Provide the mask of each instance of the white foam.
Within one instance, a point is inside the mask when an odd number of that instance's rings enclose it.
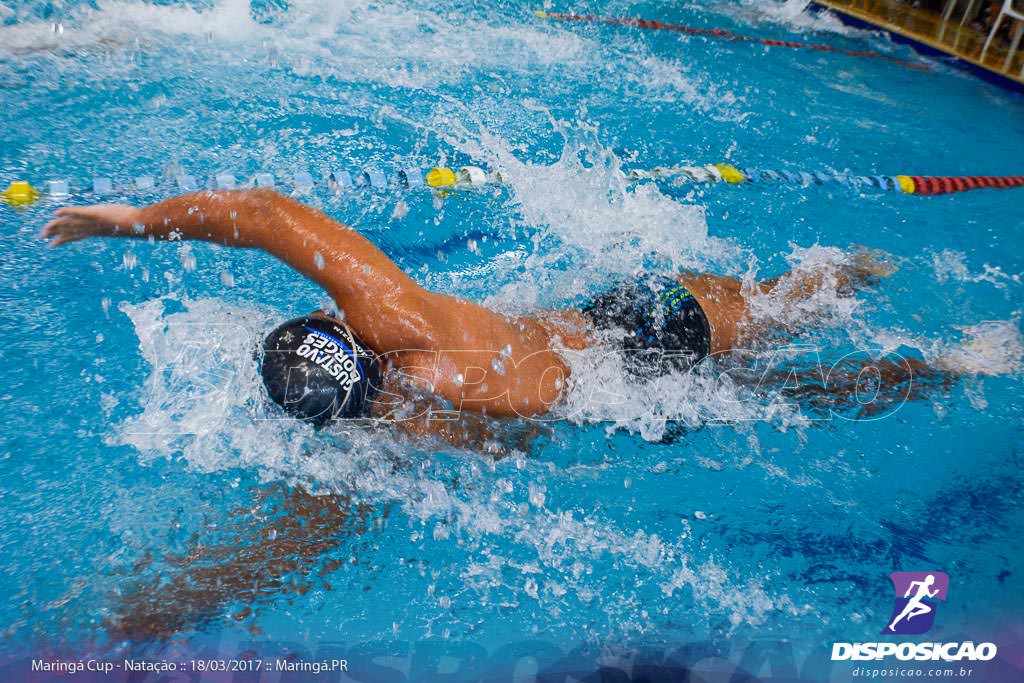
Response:
[[[655,443],[679,428],[694,429],[711,424],[727,424],[742,431],[746,423],[767,422],[783,430],[807,425],[808,419],[796,405],[768,402],[752,394],[752,387],[736,382],[728,372],[729,365],[706,362],[691,372],[673,372],[651,379],[641,379],[626,373],[621,356],[605,347],[571,355],[571,389],[563,405],[558,407],[558,413],[576,424],[599,423],[610,433],[622,429]]]
[[[728,573],[712,559],[692,568],[686,561],[682,561],[669,580],[661,584],[662,593],[667,597],[672,597],[677,590],[686,586],[692,588],[695,602],[702,606],[715,605],[719,610],[723,605],[727,608],[730,624],[735,627],[743,623],[761,624],[772,611],[791,609],[791,601],[783,595],[776,594],[773,599],[756,580],[739,587],[729,578]]]
[[[180,302],[172,298],[152,300],[138,304],[122,304],[119,309],[131,318],[139,340],[140,353],[150,366],[151,374],[142,390],[141,411],[121,424],[113,442],[133,446],[145,457],[184,457],[192,467],[207,472],[229,467],[285,461],[297,457],[295,433],[310,431],[295,421],[280,422],[280,429],[262,430],[265,434],[278,438],[256,438],[261,425],[253,420],[266,416],[261,388],[257,381],[255,352],[261,331],[267,329],[272,318],[269,310],[235,307],[213,299]],[[184,306],[185,310],[168,313],[167,305]]]
[[[853,292],[841,286],[843,272],[854,266],[857,256],[834,247],[816,245],[801,247],[791,244],[791,251],[786,257],[789,268],[779,279],[772,291],[764,293],[750,287],[748,294],[749,316],[755,328],[771,328],[786,331],[813,329],[819,334],[826,330],[845,330],[852,335],[865,328],[858,316],[866,303]],[[813,277],[817,284],[812,294],[799,293],[808,277]],[[748,273],[748,283],[752,284],[753,273]]]
[[[59,49],[111,48],[121,46],[140,47],[160,36],[188,36],[209,37],[233,43],[249,40],[260,32],[261,27],[252,19],[248,0],[221,0],[205,11],[199,11],[187,6],[157,5],[129,0],[99,0],[95,8],[80,7],[61,19],[61,31],[54,31],[54,21],[25,21],[0,27],[0,51],[17,53]]]
[[[158,5],[136,0],[98,0],[95,7],[82,4],[60,17],[60,32],[51,20],[28,19],[0,27],[0,54],[43,53],[75,59],[75,52],[98,50],[147,51],[169,47],[177,51],[193,46],[225,63],[269,62],[287,67],[295,74],[419,89],[475,78],[482,72],[493,76],[509,72],[554,79],[562,69],[586,78],[597,64],[614,63],[618,80],[631,86],[631,94],[655,100],[681,101],[729,120],[739,115],[736,96],[687,72],[677,63],[651,54],[639,45],[629,45],[627,50],[616,49],[565,27],[536,19],[528,12],[502,13],[499,9],[485,19],[473,12],[439,7],[432,3],[393,4],[361,0],[338,3],[296,0],[285,10],[256,16],[248,0],[216,0],[205,9],[179,5]],[[93,63],[90,68],[106,68]]]
[[[511,196],[507,204],[516,225],[526,227],[534,234],[534,250],[526,257],[507,265],[530,272],[530,277],[515,276],[511,271],[498,279],[507,283],[493,299],[491,303],[523,306],[548,305],[586,293],[612,278],[634,276],[642,270],[737,269],[747,253],[730,242],[709,236],[703,206],[681,203],[664,194],[654,183],[628,183],[619,156],[601,143],[598,130],[579,122],[571,125],[549,116],[552,127],[564,139],[560,156],[554,163],[538,163],[520,159],[507,140],[479,123],[467,122],[452,125],[444,137],[454,147],[500,170]],[[534,103],[533,107],[545,115],[545,110]],[[585,274],[577,269],[586,263]]]
[[[181,458],[199,472],[222,471],[242,467],[260,470],[264,479],[296,483],[317,491],[335,491],[356,502],[395,504],[437,538],[456,534],[488,548],[489,564],[471,563],[465,567],[466,580],[479,591],[504,590],[508,577],[493,575],[497,567],[517,566],[524,577],[539,574],[559,580],[536,585],[524,595],[554,607],[570,597],[585,600],[599,590],[586,566],[609,555],[635,575],[649,575],[667,594],[688,585],[706,609],[723,613],[732,624],[760,623],[768,611],[783,604],[785,597],[769,600],[762,591],[711,562],[693,563],[688,538],[664,539],[641,528],[620,528],[601,515],[573,512],[576,500],[558,500],[544,484],[550,477],[571,476],[515,457],[498,464],[481,461],[478,456],[451,458],[439,453],[417,453],[408,442],[395,440],[390,431],[336,426],[317,432],[295,420],[270,420],[277,412],[266,408],[253,349],[278,316],[270,309],[236,306],[212,299],[186,300],[167,298],[120,306],[134,324],[141,352],[152,371],[140,388],[141,412],[120,423],[109,440],[138,449],[142,458]],[[618,614],[625,616],[629,608],[627,598]],[[447,483],[451,478],[462,482],[456,488]],[[451,476],[436,477],[439,467]],[[611,596],[604,603],[608,609],[615,604]],[[698,394],[695,403],[708,398]]]
[[[991,265],[987,263],[983,264],[981,272],[971,274],[966,263],[966,254],[960,251],[949,249],[933,254],[932,260],[936,279],[941,283],[952,281],[980,283],[988,283],[999,289],[1006,289],[1010,283],[1021,284],[1022,280],[1021,274],[1012,274],[1004,272],[1000,267]]]
[[[732,14],[748,22],[765,21],[801,31],[827,32],[853,36],[869,37],[877,34],[867,31],[855,29],[843,23],[830,12],[817,12],[810,10],[810,0],[742,0],[739,4],[718,5],[718,9],[724,13]]]
[[[977,324],[957,327],[962,333],[962,339],[955,342],[934,342],[926,352],[926,356],[935,366],[962,375],[1004,375],[1021,373],[1024,354],[1024,338],[1021,333],[1019,321],[1015,320],[985,321]]]

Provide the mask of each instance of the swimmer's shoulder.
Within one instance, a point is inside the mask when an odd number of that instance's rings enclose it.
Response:
[[[565,309],[545,309],[528,318],[541,329],[548,339],[548,346],[553,349],[583,350],[593,345],[593,329],[585,314],[580,310],[573,308]]]

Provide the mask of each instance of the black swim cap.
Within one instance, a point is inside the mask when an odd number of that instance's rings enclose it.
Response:
[[[322,424],[333,418],[367,416],[370,404],[380,387],[382,374],[378,357],[344,325],[336,320],[315,316],[306,316],[283,323],[265,338],[261,375],[271,399],[293,416],[315,424]]]

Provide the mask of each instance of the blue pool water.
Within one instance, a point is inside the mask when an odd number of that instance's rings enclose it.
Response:
[[[276,322],[327,303],[324,293],[264,255],[199,245],[90,241],[51,251],[35,236],[56,204],[0,210],[0,310],[3,428],[0,432],[0,654],[99,648],[152,633],[310,642],[445,639],[495,647],[530,638],[559,644],[787,638],[805,650],[833,640],[874,639],[891,610],[890,571],[941,569],[953,580],[936,637],[972,628],[1018,627],[1024,594],[1020,577],[1022,400],[1020,320],[1024,303],[1024,195],[1007,190],[921,198],[843,187],[626,184],[620,169],[727,161],[740,167],[919,175],[1020,174],[1024,157],[1024,100],[940,65],[927,73],[876,60],[616,27],[537,20],[528,2],[279,3],[102,1],[0,4],[0,180],[69,178],[83,190],[92,176],[158,176],[154,193],[126,192],[119,200],[138,203],[165,197],[179,168],[203,180],[226,170],[243,179],[266,169],[283,179],[301,170],[476,164],[505,171],[507,186],[434,198],[429,192],[331,194],[321,184],[306,200],[367,234],[422,284],[513,312],[575,303],[613,280],[646,269],[696,268],[750,279],[830,261],[855,244],[888,251],[901,269],[859,298],[824,294],[803,314],[816,325],[792,341],[815,347],[827,364],[858,349],[880,350],[968,371],[960,380],[864,420],[849,406],[823,411],[701,376],[637,386],[607,363],[580,364],[560,415],[505,459],[398,437],[385,430],[313,429],[266,418],[252,348]],[[919,59],[904,48],[788,4],[749,1],[688,4],[607,2],[548,8],[647,18]],[[626,405],[594,407],[598,390],[626,396]]]

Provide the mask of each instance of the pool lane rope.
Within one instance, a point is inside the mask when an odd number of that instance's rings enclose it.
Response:
[[[150,174],[115,183],[111,177],[99,176],[83,181],[64,179],[46,180],[41,191],[25,180],[14,180],[0,195],[0,202],[17,208],[33,204],[44,198],[49,201],[67,200],[73,196],[99,201],[117,195],[194,192],[203,189],[228,190],[251,188],[283,189],[297,196],[311,194],[318,186],[336,194],[359,191],[387,193],[423,190],[443,195],[449,191],[499,186],[506,183],[501,171],[487,171],[477,166],[464,166],[457,169],[437,167],[425,172],[418,168],[402,168],[389,175],[377,168],[366,168],[354,175],[346,171],[326,170],[318,183],[308,171],[297,171],[287,183],[282,183],[270,172],[259,172],[243,182],[230,173],[218,173],[207,183],[201,183],[193,176],[181,173],[169,177],[161,184]],[[625,176],[630,181],[665,180],[675,185],[694,183],[767,184],[806,187],[836,184],[860,190],[871,189],[922,196],[950,194],[980,189],[1007,189],[1024,187],[1024,176],[947,176],[857,175],[824,171],[756,170],[740,170],[726,162],[702,166],[671,166],[626,171]]]
[[[735,185],[749,183],[771,183],[807,187],[817,185],[838,184],[860,189],[878,189],[904,194],[927,196],[950,194],[980,189],[1008,189],[1024,187],[1024,175],[1012,176],[952,176],[862,175],[821,171],[757,170],[742,171],[729,164],[719,163],[705,166],[686,166],[658,167],[648,170],[634,170],[626,172],[627,177],[632,180],[672,178],[674,184],[720,182]]]
[[[747,42],[779,47],[810,50],[852,56],[878,59],[909,68],[925,71],[932,71],[931,67],[918,63],[898,59],[873,50],[846,50],[824,44],[806,43],[748,36],[717,28],[700,28],[640,18],[617,17],[551,12],[536,10],[534,15],[542,19],[620,25],[644,29],[670,31],[688,35],[701,36],[737,42]]]

